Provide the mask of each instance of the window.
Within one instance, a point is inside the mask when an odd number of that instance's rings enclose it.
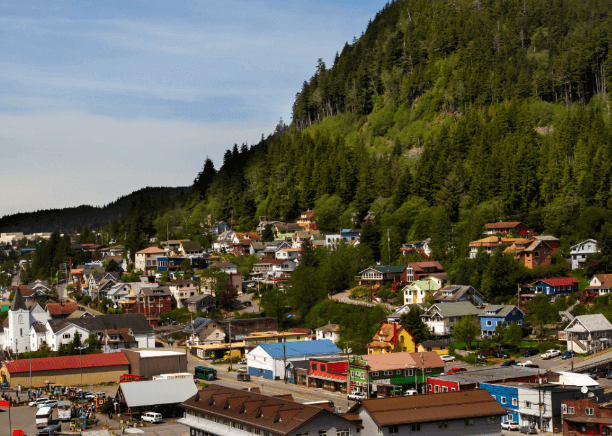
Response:
[[[413,376],[413,369],[409,369],[405,370],[405,375],[408,376]]]
[[[421,431],[421,425],[419,424],[412,424],[411,427],[411,431],[414,432]]]
[[[525,407],[526,409],[530,409],[531,407],[531,402],[529,401],[525,401]],[[565,405],[563,405],[564,413],[565,411]]]
[[[495,424],[496,422],[496,418],[495,416],[491,416],[486,418],[486,424]]]
[[[506,404],[506,397],[503,397],[502,395],[501,400],[501,404]]]
[[[63,334],[62,338],[63,337],[65,339],[69,339],[71,336],[71,334],[67,333],[69,334]]]
[[[428,387],[428,389],[431,393],[432,389],[432,384],[429,384]]]
[[[506,420],[509,421],[513,421],[513,417],[512,414],[508,414]]]
[[[592,408],[585,408],[586,415],[594,415],[594,409]]]
[[[384,371],[384,375],[393,375],[393,371]]]
[[[401,370],[397,370],[396,373],[397,375],[401,375]]]
[[[394,425],[389,427],[389,434],[395,434],[399,433],[399,429],[397,425]]]
[[[312,366],[312,370],[314,371],[318,371],[318,364],[313,363]]]
[[[430,373],[432,372],[432,368],[426,368],[425,371],[426,373]]]
[[[350,429],[346,428],[347,429],[338,429],[336,432],[336,436],[350,436]]]
[[[444,386],[443,388],[442,386],[442,392],[448,392],[448,387]]]
[[[254,429],[253,433],[255,433],[253,434],[257,436],[261,435],[261,430],[259,429]]]
[[[457,390],[453,387],[453,388],[450,390],[454,392],[455,391]]]
[[[570,414],[574,414],[575,412],[575,411],[574,407],[568,407],[567,409],[567,413]]]
[[[319,430],[318,432],[318,436],[327,436],[327,431],[325,430]]]
[[[436,385],[434,391],[435,393],[439,393],[440,391],[440,386]]]
[[[564,404],[562,404],[562,413],[567,413],[567,406]],[[526,404],[528,403],[527,401]]]
[[[492,326],[492,321],[486,321],[486,325],[488,326]]]
[[[438,428],[443,429],[448,427],[448,423],[444,421],[438,423]]]
[[[518,405],[518,401],[517,398],[513,398],[512,400],[512,404],[513,406],[517,406]]]
[[[465,419],[465,426],[474,426],[475,421],[474,420],[473,418],[467,418],[469,419]]]
[[[296,436],[309,436],[309,433],[307,432],[304,432],[300,433],[296,433]]]
[[[379,376],[379,372],[373,372],[370,374],[374,377],[375,377]]]

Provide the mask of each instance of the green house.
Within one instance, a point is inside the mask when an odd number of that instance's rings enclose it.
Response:
[[[353,356],[349,361],[349,380],[350,392],[358,391],[369,395],[376,391],[378,395],[389,396],[400,395],[404,390],[415,389],[422,393],[422,386],[427,384],[428,377],[438,375],[444,372],[444,363],[436,352],[411,353],[404,352],[402,353],[374,354],[359,356]]]

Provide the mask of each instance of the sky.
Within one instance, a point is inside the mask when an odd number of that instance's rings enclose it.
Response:
[[[303,83],[314,74],[319,57],[330,67],[345,43],[359,36],[387,0],[217,1],[109,1],[52,0],[0,2],[0,145],[3,166],[0,172],[0,215],[89,204],[103,205],[146,186],[190,186],[208,155],[219,169],[224,151],[235,143],[257,144],[262,135],[271,134],[281,118],[289,124],[292,104]]]

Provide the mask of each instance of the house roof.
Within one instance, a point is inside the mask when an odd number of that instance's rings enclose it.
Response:
[[[196,395],[183,402],[181,406],[230,419],[259,429],[263,429],[278,435],[285,435],[294,434],[296,430],[306,425],[316,417],[323,415],[328,424],[339,426],[335,421],[350,423],[341,415],[337,415],[321,407],[298,403],[285,398],[265,396],[258,393],[231,388],[214,384],[207,386]],[[222,426],[214,433],[221,433],[226,426]],[[353,425],[359,425],[352,422]]]
[[[422,262],[409,262],[408,265],[412,268],[414,272],[425,272],[424,268],[435,268],[440,271],[444,271],[444,269],[442,265],[437,261],[424,261]]]
[[[362,273],[370,269],[373,269],[381,273],[386,273],[399,274],[403,271],[405,267],[403,266],[380,266],[374,265],[376,266],[372,266],[361,272]]]
[[[362,406],[378,426],[385,426],[461,419],[486,416],[499,416],[508,413],[486,390],[474,390],[472,391],[465,391],[442,393],[431,395],[405,396],[376,399],[365,399],[353,406],[348,412],[354,412]]]
[[[198,392],[193,377],[161,380],[145,381],[134,383],[122,383],[119,387],[129,408],[154,405],[167,404],[177,404],[187,400]]]
[[[466,301],[467,302],[441,303],[437,303],[433,305],[427,310],[426,314],[431,314],[435,312],[437,307],[437,311],[443,318],[449,317],[453,317],[471,315],[480,315],[482,312],[482,310],[477,308],[471,303]]]
[[[331,340],[320,340],[316,341],[304,341],[286,342],[283,347],[284,343],[261,344],[254,349],[260,348],[273,358],[286,356],[287,357],[313,355],[323,354],[342,353],[342,350],[335,345]],[[285,354],[283,354],[283,348],[285,349]]]
[[[434,299],[439,300],[453,302],[457,302],[467,293],[471,290],[473,290],[473,294],[481,300],[485,300],[483,296],[471,286],[453,285],[447,285],[434,294]],[[452,295],[445,295],[445,293],[451,292],[452,290]]]
[[[485,228],[488,230],[502,229],[509,228],[514,228],[523,223],[519,222],[497,222],[495,223],[489,223],[485,224]]]
[[[481,316],[505,317],[511,313],[514,308],[520,311],[515,305],[487,305],[482,311]],[[488,314],[487,312],[496,312],[492,315]]]
[[[566,331],[572,331],[573,327],[576,323],[582,324],[589,332],[607,330],[612,330],[612,325],[603,314],[593,314],[591,315],[584,315],[578,316],[570,323],[566,329]]]
[[[196,241],[183,241],[185,242],[181,242],[181,245],[184,251],[193,251],[202,250],[202,248],[200,243]]]
[[[551,286],[561,286],[578,284],[581,282],[577,279],[573,278],[569,277],[571,278],[561,278],[543,279],[538,281],[540,281],[550,285]]]
[[[328,323],[328,324],[316,329],[316,331],[324,332],[325,333],[329,333],[337,331],[339,331],[339,325],[337,324],[332,324]]]
[[[593,277],[597,277],[597,279],[601,282],[601,286],[588,286],[587,289],[608,289],[612,287],[612,274],[597,274]]]
[[[101,331],[108,329],[123,328],[130,328],[134,332],[141,332],[152,333],[153,329],[147,320],[144,314],[140,313],[135,313],[131,314],[123,314],[103,315],[71,319],[49,320],[49,325],[55,333],[70,324],[73,324],[90,332]]]
[[[312,333],[310,329],[306,328],[297,328],[295,327],[291,329],[291,333],[309,334],[311,334]]]
[[[165,250],[155,247],[150,247],[146,248],[135,253],[138,254],[145,254],[164,253],[165,255],[166,251]]]
[[[255,250],[263,250],[265,247],[263,243],[258,241],[251,241],[250,243],[251,247]]]
[[[278,231],[286,232],[290,231],[294,231],[303,230],[304,228],[298,224],[296,223],[286,223],[288,224],[282,223],[277,223],[274,225]]]
[[[216,300],[212,295],[205,294],[201,294],[199,295],[195,295],[190,297],[185,300],[183,300],[187,303],[197,303],[203,300],[207,299]]]
[[[379,342],[381,334],[384,338],[382,342],[389,342],[393,341],[394,336],[394,323],[383,323],[379,328],[377,332],[373,337]],[[403,326],[399,324],[395,324],[396,325],[395,330],[398,335],[401,330],[407,331]]]
[[[428,347],[432,347],[447,346],[449,342],[447,339],[441,339],[437,340],[426,340],[421,342],[420,345],[426,348]]]
[[[70,302],[66,303],[47,303],[46,306],[48,313],[52,316],[65,315],[69,315],[78,310],[78,304],[75,302]]]
[[[129,362],[123,353],[110,353],[106,354],[86,354],[82,355],[40,358],[31,359],[32,372],[68,369],[77,369],[81,367],[81,361],[83,368],[87,368],[111,366],[129,365]],[[30,368],[30,360],[23,359],[14,361],[5,365],[10,374],[29,372]]]
[[[431,351],[422,353],[418,352],[411,353],[406,352],[362,355],[361,359],[366,361],[371,371],[381,371],[399,368],[413,368],[417,367],[434,368],[444,367],[445,363],[441,359],[437,352]]]
[[[144,296],[151,297],[160,297],[171,296],[171,292],[167,286],[163,287],[159,286],[161,287],[144,287],[140,289],[140,294],[143,294]]]
[[[237,265],[233,264],[229,262],[215,262],[211,264],[208,266],[211,268],[217,267],[215,268],[237,268]]]
[[[168,285],[171,286],[188,285],[190,284],[194,286],[194,287],[198,285],[197,284],[195,281],[188,279],[179,279],[169,282]]]

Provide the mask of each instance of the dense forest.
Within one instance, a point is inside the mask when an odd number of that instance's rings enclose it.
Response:
[[[295,221],[301,211],[314,207],[320,230],[337,231],[342,228],[361,228],[364,251],[346,254],[359,267],[367,261],[400,262],[399,247],[406,241],[432,237],[433,257],[443,262],[456,283],[473,284],[492,300],[501,300],[515,293],[516,284],[540,275],[562,274],[570,244],[586,238],[598,238],[604,252],[592,268],[607,270],[612,266],[612,167],[608,163],[612,154],[609,95],[612,90],[612,0],[586,0],[579,2],[556,0],[397,0],[386,5],[371,21],[361,35],[346,43],[329,67],[319,59],[313,76],[297,92],[290,124],[280,121],[274,132],[256,144],[236,144],[226,151],[219,169],[208,158],[190,190],[162,202],[149,198],[136,199],[102,229],[130,248],[131,253],[145,245],[146,236],[190,237],[209,244],[206,228],[218,220],[230,221],[236,230],[251,230],[261,218]],[[481,237],[484,223],[499,220],[521,221],[537,231],[561,237],[562,247],[551,268],[529,273],[501,253],[467,261],[468,243]],[[321,277],[321,292],[301,308],[302,315],[322,297],[352,283],[348,276],[331,286]],[[312,272],[331,262],[316,256],[307,269]],[[18,225],[18,219],[11,216],[0,221],[0,229]],[[376,220],[364,224],[367,213]]]

